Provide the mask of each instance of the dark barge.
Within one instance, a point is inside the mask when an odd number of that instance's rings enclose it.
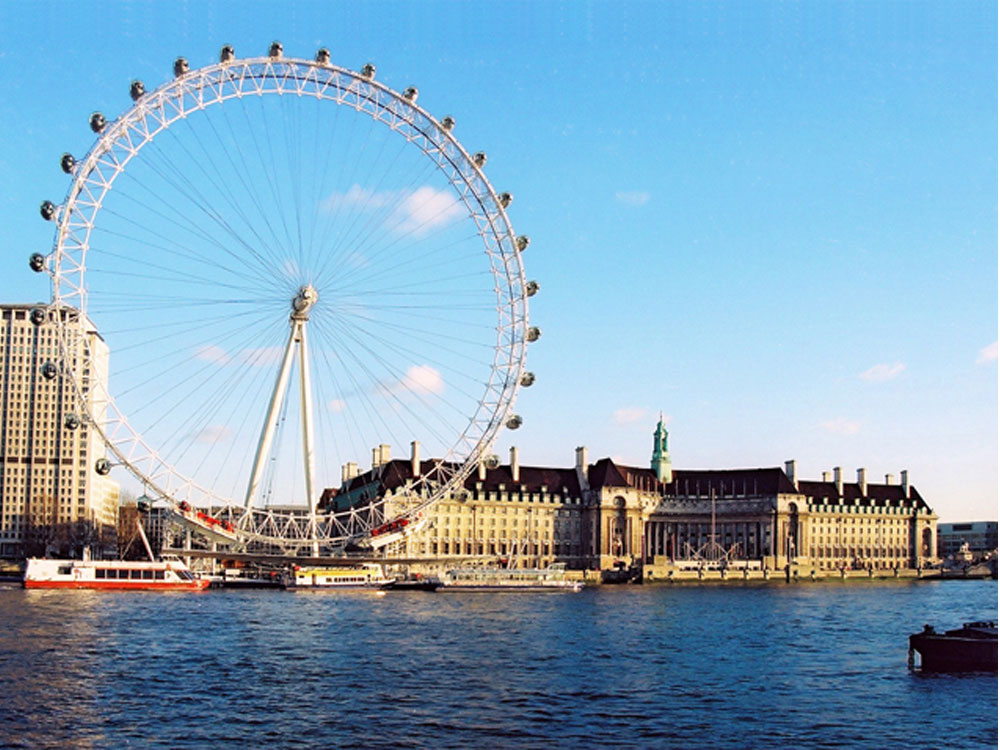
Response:
[[[915,668],[915,653],[920,655],[919,669],[924,672],[966,672],[975,671],[996,673],[998,669],[997,623],[993,621],[965,623],[962,628],[937,633],[931,625],[925,625],[923,631],[909,636],[909,667]]]

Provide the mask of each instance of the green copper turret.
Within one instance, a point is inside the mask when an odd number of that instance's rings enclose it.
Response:
[[[672,472],[671,461],[668,446],[668,433],[664,425],[662,413],[654,433],[654,445],[651,462],[651,467],[655,472],[657,477],[660,482],[668,483],[672,481]]]

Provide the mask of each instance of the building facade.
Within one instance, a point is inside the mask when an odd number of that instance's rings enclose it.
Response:
[[[607,457],[589,464],[585,447],[578,448],[573,468],[521,466],[516,448],[512,448],[509,464],[480,465],[460,489],[430,508],[427,525],[388,550],[391,557],[498,557],[517,565],[534,567],[562,561],[572,568],[609,570],[626,565],[665,570],[725,566],[794,571],[893,570],[924,567],[937,559],[936,516],[902,471],[900,483],[887,474],[884,483],[868,483],[865,469],[858,469],[855,482],[846,482],[840,467],[816,481],[798,479],[794,460],[774,468],[706,470],[672,469],[666,431],[661,419],[654,434],[654,448],[650,468],[621,465]],[[353,464],[345,466],[343,486],[324,494],[327,507],[337,498],[340,508],[387,497],[387,515],[391,517],[419,502],[410,489],[413,479],[434,466],[432,461],[419,461],[415,444],[409,460],[391,459],[387,445],[373,451],[373,469],[359,474]]]
[[[943,558],[954,554],[960,550],[965,543],[969,545],[968,551],[978,556],[996,552],[998,545],[998,525],[996,521],[982,521],[978,522],[946,523],[938,523],[938,551]]]
[[[118,484],[95,471],[95,461],[105,454],[100,436],[82,418],[74,384],[68,381],[55,323],[45,318],[43,306],[0,305],[0,500],[0,556],[13,557],[50,553],[71,554],[88,545],[113,546],[118,497]],[[95,384],[107,385],[108,348],[90,321],[84,321],[83,335],[69,354],[73,373],[79,373],[81,392],[91,394]],[[85,346],[90,349],[90,358],[84,359]],[[64,311],[63,315],[75,315],[74,311]],[[81,370],[84,360],[90,367]]]

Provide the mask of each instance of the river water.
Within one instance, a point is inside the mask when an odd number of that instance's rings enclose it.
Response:
[[[573,593],[277,592],[131,593],[0,590],[0,746],[27,748],[395,747],[513,748],[997,748],[997,675],[922,676],[907,671],[907,636],[929,622],[939,629],[998,616],[996,581],[602,587]]]

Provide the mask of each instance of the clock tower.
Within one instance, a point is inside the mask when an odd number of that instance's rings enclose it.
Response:
[[[663,422],[662,412],[654,434],[654,445],[651,462],[651,466],[660,482],[669,483],[672,481],[672,472],[671,461],[668,446],[668,433]]]

